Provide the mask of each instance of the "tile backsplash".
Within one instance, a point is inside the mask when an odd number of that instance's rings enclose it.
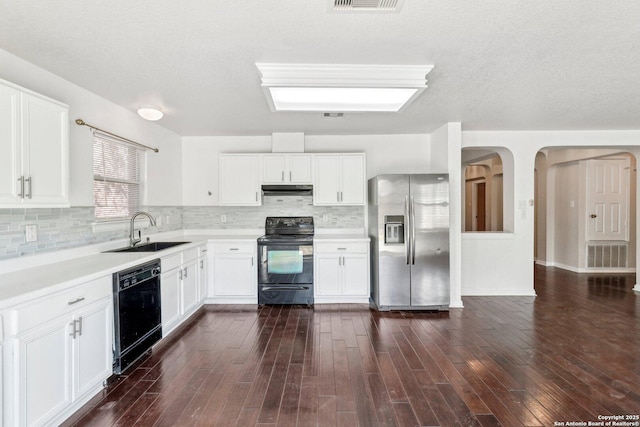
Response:
[[[65,208],[0,209],[0,259],[5,259],[45,252],[72,248],[126,238],[129,233],[128,228],[116,231],[94,232],[93,225],[96,221],[94,207],[73,207]],[[155,206],[141,208],[155,217],[163,217],[162,226],[152,227],[147,233],[165,232],[182,229],[182,207],[162,207]],[[37,241],[27,243],[25,237],[25,229],[26,225],[37,225]],[[170,217],[169,223],[165,220]]]
[[[314,216],[315,228],[364,228],[364,206],[314,206],[312,196],[264,196],[262,206],[248,207],[212,206],[183,207],[183,214],[184,228],[189,229],[257,229],[264,228],[265,218],[269,216]],[[221,221],[224,214],[226,221]]]
[[[141,208],[160,220],[160,225],[149,229],[143,235],[185,229],[263,229],[266,216],[313,216],[317,229],[344,228],[364,228],[364,206],[313,206],[311,196],[271,196],[263,198],[263,206],[247,207],[209,206],[151,206]],[[116,231],[94,232],[95,212],[94,207],[72,207],[70,208],[14,209],[0,209],[0,260],[90,245],[128,237],[128,228]],[[37,241],[26,243],[25,230],[26,225],[37,225]]]

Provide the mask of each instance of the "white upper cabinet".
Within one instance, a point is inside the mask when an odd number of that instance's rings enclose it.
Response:
[[[219,204],[233,206],[256,206],[261,204],[260,161],[260,156],[257,154],[221,154],[219,157],[219,191],[220,197]]]
[[[0,80],[0,206],[5,207],[62,207],[69,206],[68,196],[69,164],[68,106]]]
[[[333,155],[315,155],[314,205],[364,205],[366,198],[365,190],[366,192],[365,158],[365,154],[337,154]]]
[[[312,156],[308,154],[266,154],[262,156],[262,184],[312,184]]]

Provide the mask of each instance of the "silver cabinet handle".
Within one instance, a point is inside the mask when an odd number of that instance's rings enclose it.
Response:
[[[183,271],[181,268],[179,271],[179,280],[183,280]]]
[[[79,336],[83,335],[82,334],[82,317],[79,317],[78,319],[73,322],[77,322],[78,326],[78,327],[77,331]]]
[[[340,202],[343,202],[343,193],[341,190],[340,195]]]
[[[28,182],[28,194],[25,194],[24,198],[25,197],[31,199],[32,197],[32,178],[30,177],[24,179],[25,182]]]
[[[76,331],[76,322],[75,320],[70,323],[69,322],[69,327],[70,325],[72,329],[68,336],[70,336],[75,339]]]
[[[347,248],[343,247],[338,247],[337,250],[347,250]]]
[[[184,278],[187,278],[188,276],[188,268],[184,268]]]
[[[237,251],[240,249],[238,248],[229,248],[230,251]]]
[[[339,256],[338,259],[339,266],[343,265],[340,263],[342,262],[341,259],[343,257]]]
[[[337,195],[337,202],[340,202],[340,193],[338,190]]]
[[[346,257],[342,256],[342,265],[345,266],[346,264]]]
[[[252,255],[251,260],[251,266],[254,266],[254,258]]]
[[[76,299],[72,301],[70,301],[69,300],[68,305],[73,305],[82,301],[85,300],[85,297],[81,297]]]
[[[204,269],[204,260],[200,260],[200,268],[203,269]]]
[[[292,173],[293,172],[289,171],[289,180],[291,183],[292,179]]]
[[[281,173],[281,181],[284,182],[284,179],[285,173],[283,170]]]
[[[258,192],[255,192],[255,200],[257,203],[258,199]]]
[[[24,182],[24,176],[21,176],[18,180],[20,183],[20,192],[17,197],[24,198],[25,187]]]

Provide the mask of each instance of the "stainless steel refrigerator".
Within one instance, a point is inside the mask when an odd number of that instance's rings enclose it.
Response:
[[[377,176],[369,180],[369,234],[372,246],[371,255],[371,303],[378,310],[410,309],[419,310],[447,310],[450,302],[449,235],[449,182],[447,174],[416,174],[408,175],[394,174]]]

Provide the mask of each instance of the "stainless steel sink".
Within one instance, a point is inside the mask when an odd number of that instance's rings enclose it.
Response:
[[[156,252],[165,249],[184,244],[190,243],[192,242],[154,242],[150,243],[128,247],[107,251],[108,252]]]

